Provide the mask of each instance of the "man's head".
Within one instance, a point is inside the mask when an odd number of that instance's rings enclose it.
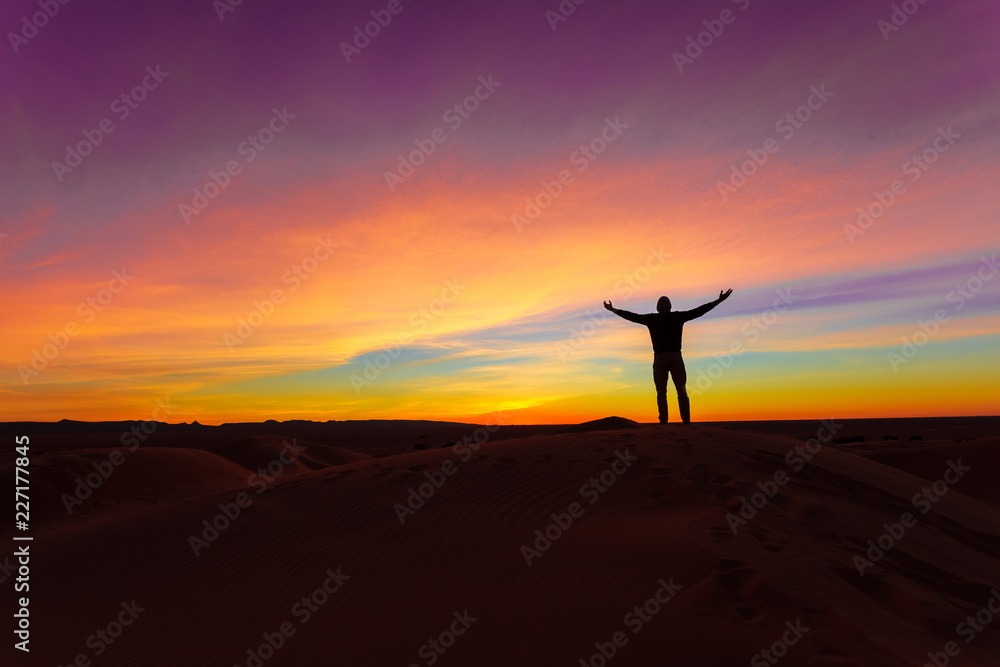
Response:
[[[656,306],[657,312],[661,313],[665,313],[670,312],[671,308],[671,303],[669,298],[665,296],[661,296],[658,301]]]

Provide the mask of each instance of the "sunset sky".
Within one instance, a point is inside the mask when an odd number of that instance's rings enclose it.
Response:
[[[589,0],[564,17],[557,0],[471,3],[426,0],[309,2],[187,0],[167,3],[69,1],[49,18],[36,1],[13,0],[0,6],[0,254],[4,319],[0,420],[152,419],[159,400],[173,406],[165,421],[212,423],[274,419],[419,419],[479,421],[500,410],[508,423],[566,423],[614,415],[655,422],[651,345],[645,328],[612,316],[600,304],[650,313],[661,294],[686,311],[733,287],[731,299],[684,329],[693,420],[792,419],[997,414],[1000,343],[1000,47],[1000,4],[994,1],[908,2],[909,16],[888,2],[766,0],[654,2]],[[879,214],[859,226],[859,208]]]

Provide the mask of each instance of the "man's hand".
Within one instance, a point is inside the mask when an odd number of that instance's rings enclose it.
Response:
[[[614,310],[613,306],[611,301],[604,301],[604,306],[607,310],[612,311]]]
[[[732,289],[728,289],[730,290],[724,292],[720,291],[720,295],[718,299],[719,303],[725,300],[731,295],[732,291]]]

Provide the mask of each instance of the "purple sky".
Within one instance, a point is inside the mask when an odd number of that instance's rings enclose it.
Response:
[[[636,292],[631,307],[648,310],[665,289],[688,308],[733,285],[744,298],[689,350],[693,359],[722,352],[747,315],[767,306],[775,289],[796,284],[806,299],[767,348],[813,350],[809,372],[821,374],[827,350],[857,350],[861,384],[886,369],[885,356],[968,272],[999,246],[997,169],[1000,165],[1000,3],[929,1],[887,36],[878,24],[893,15],[892,2],[653,2],[587,0],[553,30],[546,16],[559,2],[409,2],[349,64],[340,47],[387,2],[243,2],[221,18],[210,0],[157,3],[71,1],[24,43],[21,18],[41,11],[37,2],[13,0],[0,6],[0,128],[0,246],[8,310],[24,314],[11,328],[4,393],[13,414],[94,414],[109,403],[133,410],[164,393],[189,396],[190,414],[208,422],[250,404],[250,414],[290,413],[301,398],[291,390],[238,385],[280,377],[319,392],[297,373],[324,373],[327,390],[299,415],[479,414],[496,404],[561,405],[559,414],[586,415],[599,396],[646,382],[642,331],[615,329],[580,353],[582,366],[550,368],[552,341],[567,337],[566,322],[614,295],[616,280],[644,262],[651,246],[671,252],[671,267]],[[413,346],[437,352],[367,397],[352,390],[348,376],[456,274],[475,286]],[[340,244],[340,255],[237,353],[219,346],[223,334],[327,233]],[[123,264],[143,276],[43,374],[26,385],[17,370]],[[518,233],[510,219],[569,163],[570,155],[616,117],[628,128],[532,226]],[[442,112],[473,94],[482,75],[501,84],[410,178],[390,191],[384,174],[442,123]],[[949,126],[959,137],[864,236],[844,235],[864,208]],[[941,336],[939,351],[973,337],[988,350],[997,347],[998,280]],[[235,158],[243,170],[206,210],[186,222],[178,212],[207,177]],[[770,138],[779,138],[779,151],[730,197],[720,200],[719,184]],[[116,125],[79,167],[57,178],[52,165],[107,116]],[[252,163],[237,148],[269,122],[275,108],[295,117]],[[725,10],[734,18],[681,73],[673,57]],[[124,120],[111,103],[143,81],[149,67],[169,73]],[[782,139],[775,123],[807,102],[814,85],[832,93],[790,137]],[[515,369],[531,381],[523,385],[472,374],[453,355]],[[608,381],[586,396],[577,392],[587,371]],[[450,392],[468,392],[476,395],[449,413]],[[978,366],[964,360],[953,377],[958,382]],[[148,358],[163,354],[163,367],[148,367]]]

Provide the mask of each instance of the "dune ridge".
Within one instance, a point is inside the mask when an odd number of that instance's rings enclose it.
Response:
[[[923,665],[927,654],[956,639],[955,625],[986,603],[1000,567],[1000,521],[993,507],[963,494],[962,479],[861,576],[854,560],[912,505],[911,499],[929,480],[850,451],[824,446],[796,472],[784,457],[802,441],[711,427],[670,425],[549,435],[419,451],[303,472],[277,479],[195,556],[189,541],[246,487],[222,489],[133,513],[53,529],[38,566],[52,573],[41,585],[39,609],[67,631],[51,639],[45,656],[67,662],[86,648],[86,637],[122,601],[134,599],[147,610],[100,659],[103,665],[166,664],[245,665],[263,637],[288,621],[295,631],[265,664],[427,664],[420,651],[466,609],[476,620],[440,658],[443,664],[579,664],[621,630],[628,642],[616,650],[615,665],[746,664],[797,622],[809,628],[781,660],[781,665]],[[734,534],[727,518],[783,468],[791,479]],[[339,569],[350,578],[304,624],[293,613],[295,603]],[[962,648],[961,665],[994,665],[1000,621]],[[655,595],[662,581],[682,588],[634,633],[626,614]],[[426,495],[411,514],[398,511],[422,484]],[[564,530],[552,528],[570,509],[577,502],[581,512]],[[635,458],[619,475],[613,469],[623,456]],[[65,552],[78,554],[72,567],[63,566]],[[81,587],[102,591],[101,596],[80,596]],[[941,471],[953,452],[939,452]],[[69,591],[80,604],[60,604]],[[525,545],[539,552],[526,564]]]

